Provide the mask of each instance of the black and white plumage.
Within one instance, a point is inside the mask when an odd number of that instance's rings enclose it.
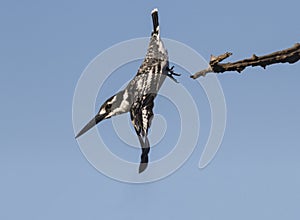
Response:
[[[160,37],[160,34],[158,18],[158,10],[154,9],[152,13],[153,29],[146,56],[136,75],[129,83],[124,90],[119,92],[110,98],[103,104],[95,117],[77,134],[76,138],[80,136],[101,121],[110,117],[124,113],[130,112],[131,120],[138,137],[142,150],[141,159],[139,169],[139,173],[143,172],[147,167],[148,163],[148,155],[150,150],[150,146],[148,138],[148,129],[150,128],[153,115],[154,100],[167,75],[175,81],[173,75],[180,75],[173,72],[173,67],[169,68],[168,54]]]

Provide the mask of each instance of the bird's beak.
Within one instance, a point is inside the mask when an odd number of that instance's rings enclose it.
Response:
[[[101,114],[97,114],[94,118],[87,123],[83,129],[82,127],[82,130],[77,134],[75,138],[77,138],[84,134],[85,133],[93,127],[100,122],[105,119],[105,114],[99,115]]]

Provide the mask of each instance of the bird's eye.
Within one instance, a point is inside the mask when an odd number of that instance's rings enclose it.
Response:
[[[112,105],[111,104],[107,104],[106,107],[106,109],[110,109]]]

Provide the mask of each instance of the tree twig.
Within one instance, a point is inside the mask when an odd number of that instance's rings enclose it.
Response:
[[[195,79],[201,76],[204,76],[208,73],[212,72],[217,73],[222,73],[228,71],[236,71],[240,73],[247,67],[250,66],[254,67],[255,66],[260,66],[264,68],[269,65],[277,63],[286,63],[286,62],[291,64],[296,62],[300,60],[300,43],[296,43],[293,47],[266,55],[262,56],[256,56],[254,53],[251,58],[241,60],[231,63],[230,62],[226,63],[219,63],[222,61],[232,55],[232,53],[227,52],[224,54],[217,56],[211,55],[209,64],[208,68],[200,71],[191,76],[191,78]]]

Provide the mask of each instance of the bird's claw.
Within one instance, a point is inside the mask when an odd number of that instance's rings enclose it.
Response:
[[[170,67],[172,68],[167,67],[166,69],[168,73],[166,73],[167,76],[171,78],[171,79],[177,83],[179,82],[173,77],[176,76],[181,76],[181,74],[175,73],[173,69],[174,69],[174,66]]]

